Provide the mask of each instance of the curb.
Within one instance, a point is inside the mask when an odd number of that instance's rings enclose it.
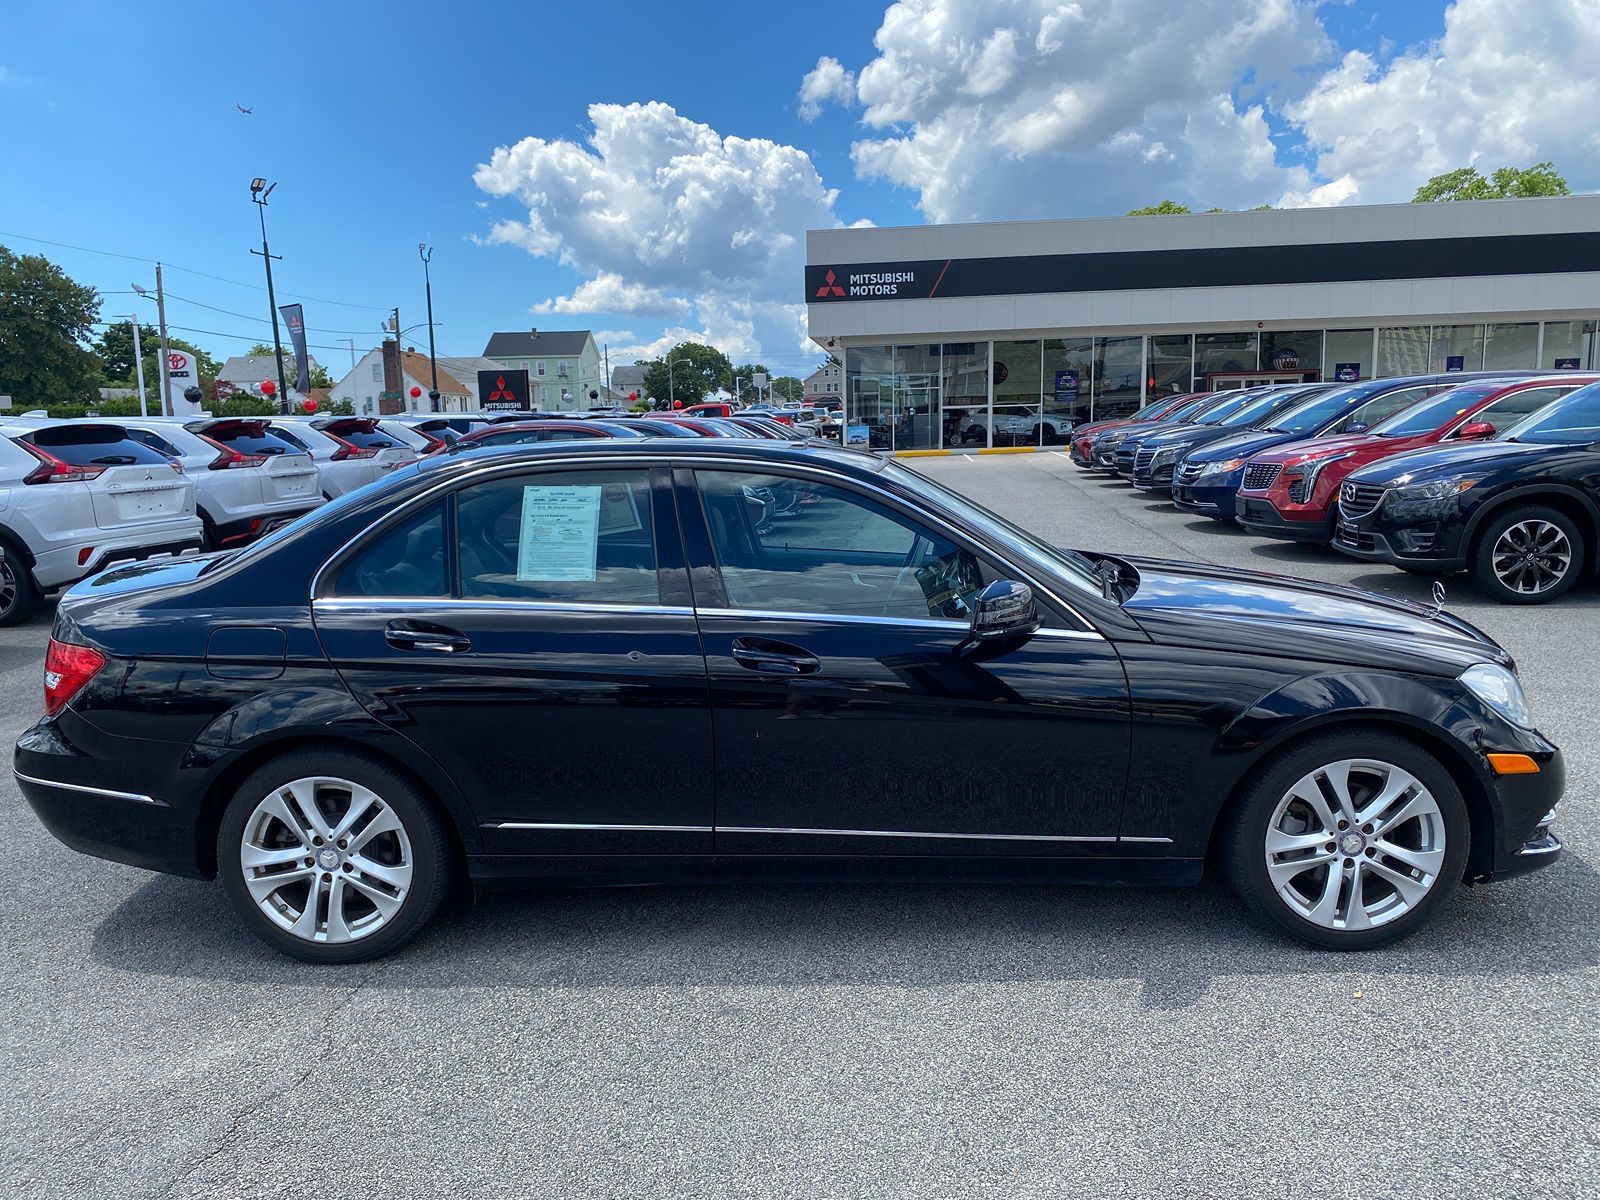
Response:
[[[902,458],[968,455],[1014,454],[1044,452],[1053,448],[1044,446],[1021,446],[1019,447],[993,447],[959,451],[948,448],[901,450],[889,452],[891,457]]]

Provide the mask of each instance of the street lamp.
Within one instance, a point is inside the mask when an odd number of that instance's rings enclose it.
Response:
[[[280,334],[271,267],[273,257],[270,252],[265,225],[264,211],[271,193],[276,188],[276,183],[269,184],[263,177],[254,177],[250,185],[252,200],[258,207],[263,242],[261,251],[250,251],[260,254],[264,261],[270,313],[272,322],[279,399],[285,414],[289,411],[289,397],[285,376]]]
[[[431,388],[429,396],[433,409],[437,411],[440,397],[435,349],[432,306],[431,301],[431,277],[429,269],[431,258],[432,248],[423,243],[419,243],[419,256],[424,266],[427,312],[427,322],[429,334],[429,352],[431,375]]]

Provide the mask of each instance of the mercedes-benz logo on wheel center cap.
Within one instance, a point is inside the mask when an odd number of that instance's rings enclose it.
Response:
[[[1353,832],[1348,832],[1341,837],[1341,852],[1347,856],[1354,856],[1360,853],[1364,848],[1364,840],[1360,834]]]
[[[330,847],[324,847],[318,854],[318,864],[324,871],[331,871],[339,866],[339,856],[336,850]]]

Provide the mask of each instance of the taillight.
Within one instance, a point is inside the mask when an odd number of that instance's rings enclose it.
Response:
[[[52,637],[48,643],[44,669],[44,705],[47,716],[54,716],[76,696],[105,665],[105,655],[89,647],[61,642]]]
[[[217,449],[220,455],[208,465],[208,470],[219,470],[241,468],[259,467],[267,461],[267,455],[248,455],[200,433],[201,439]]]
[[[68,463],[26,441],[14,439],[19,446],[39,460],[40,465],[23,478],[24,484],[41,484],[55,482],[81,482],[94,479],[106,469],[106,465],[98,464],[81,465]]]
[[[344,461],[354,459],[364,459],[374,457],[378,452],[376,448],[363,448],[328,432],[326,435],[339,443],[339,448],[329,457],[334,461]]]
[[[431,433],[421,430],[414,431],[426,440],[426,444],[422,451],[423,456],[435,453],[446,448],[448,444],[446,440]]]

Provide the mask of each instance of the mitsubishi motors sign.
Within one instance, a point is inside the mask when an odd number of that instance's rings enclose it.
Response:
[[[936,294],[940,279],[949,261],[934,261],[877,265],[873,264],[848,266],[807,266],[806,271],[807,300],[814,303],[843,300],[888,299],[928,299]]]
[[[478,372],[478,393],[480,410],[487,412],[529,411],[529,372],[524,369],[497,369]]]

